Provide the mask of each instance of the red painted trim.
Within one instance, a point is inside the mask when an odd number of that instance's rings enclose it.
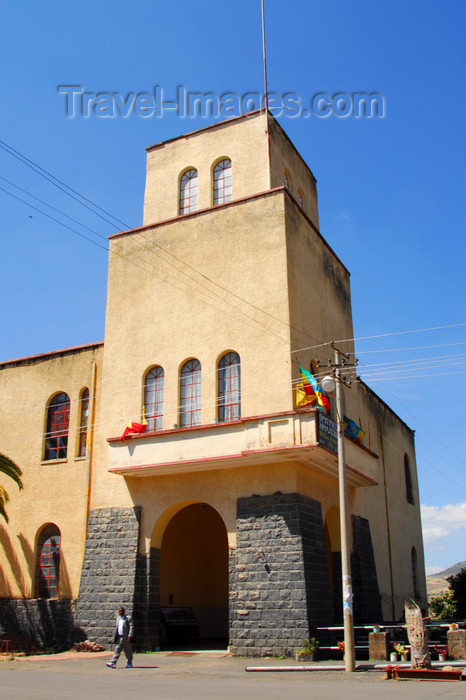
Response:
[[[285,447],[270,448],[253,450],[245,450],[240,453],[190,460],[180,460],[151,464],[112,468],[107,469],[112,473],[119,473],[132,472],[154,468],[160,469],[172,466],[181,466],[189,464],[201,464],[222,461],[228,461],[258,454],[268,453],[266,454],[289,452],[316,447],[322,447],[317,443],[311,443],[302,445],[296,445]],[[377,485],[377,482],[355,469],[346,465],[347,469],[373,485]]]
[[[127,436],[124,441],[143,439],[148,437],[161,436],[183,432],[205,430],[227,426],[232,426],[265,419],[291,415],[297,415],[305,413],[316,413],[318,409],[312,408],[311,409],[291,410],[269,414],[262,414],[243,418],[231,421],[227,421],[182,428],[176,428],[153,432],[146,432],[143,434],[136,434]],[[119,437],[110,437],[106,439],[108,443],[118,442],[122,439]]]
[[[66,348],[33,355],[27,356],[6,361],[0,362],[0,368],[9,365],[34,362],[35,361],[39,362],[45,360],[50,357],[51,358],[64,354],[71,354],[88,349],[101,347],[104,345],[104,341],[97,341],[99,342],[79,345]]]
[[[242,451],[242,455],[249,455],[267,453],[291,451],[299,449],[308,448],[319,447],[319,443],[306,443],[308,444],[293,445],[285,447],[279,447],[259,449],[250,450],[246,450]]]
[[[264,197],[270,196],[285,190],[285,186],[279,186],[272,189],[250,195],[221,204],[213,205],[203,209],[169,218],[164,220],[125,231],[112,234],[107,238],[111,240],[141,232],[149,229],[153,229],[170,224],[204,215],[213,211],[218,211],[225,208],[231,207]]]
[[[222,128],[234,122],[249,119],[266,113],[264,109],[258,109],[227,119],[223,119],[213,124],[181,135],[146,147],[146,151],[148,152],[154,149],[157,149],[162,147],[169,143],[171,143],[194,136],[200,133],[218,129],[218,128]]]
[[[166,462],[133,466],[110,468],[107,471],[119,473],[129,471],[134,471],[142,469],[155,468],[163,468],[169,466],[174,466],[188,464],[201,464],[214,461],[226,461],[240,458],[244,456],[241,452],[237,454],[227,455],[216,457],[208,457],[199,459],[187,460],[178,460]]]
[[[363,478],[367,481],[368,481],[374,485],[378,485],[379,482],[363,474],[363,473],[356,469],[348,465],[345,465],[347,470],[348,470]]]
[[[224,208],[231,207],[282,192],[285,192],[303,217],[349,277],[350,273],[318,229],[309,217],[303,210],[295,199],[283,184],[265,191],[230,201],[226,203],[214,205],[206,208],[174,217],[133,229],[112,234],[107,238],[110,240],[116,239],[151,229],[155,229],[159,227],[167,225],[184,220],[207,214],[213,211],[220,210]]]

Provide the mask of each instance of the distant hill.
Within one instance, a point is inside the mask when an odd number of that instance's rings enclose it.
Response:
[[[433,595],[437,595],[447,590],[449,583],[448,585],[447,577],[457,574],[462,568],[466,568],[466,561],[462,561],[440,572],[426,577],[427,587],[427,594],[429,598]]]

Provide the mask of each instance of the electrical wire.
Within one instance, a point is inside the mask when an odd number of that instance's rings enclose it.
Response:
[[[104,213],[128,229],[132,228],[114,216],[75,190],[58,178],[53,175],[43,168],[0,139],[0,147],[5,151],[28,167],[66,194],[93,213],[114,227],[114,223],[103,216],[93,209],[88,204]]]

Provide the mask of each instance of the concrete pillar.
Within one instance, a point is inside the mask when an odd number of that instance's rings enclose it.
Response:
[[[377,660],[389,660],[389,632],[371,632],[369,635],[369,658]]]

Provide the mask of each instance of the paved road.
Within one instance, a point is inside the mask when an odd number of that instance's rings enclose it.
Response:
[[[167,653],[134,655],[134,669],[127,669],[121,659],[116,670],[108,669],[105,664],[110,655],[82,656],[78,654],[63,656],[49,656],[31,659],[0,660],[0,681],[1,697],[10,700],[90,700],[107,698],[185,700],[297,700],[303,698],[321,700],[385,700],[398,699],[447,700],[466,697],[466,683],[443,682],[385,681],[383,672],[375,670],[348,674],[343,671],[280,672],[246,672],[246,666],[266,666],[290,665],[285,661],[231,658],[223,654],[210,652],[191,655],[175,655]]]

